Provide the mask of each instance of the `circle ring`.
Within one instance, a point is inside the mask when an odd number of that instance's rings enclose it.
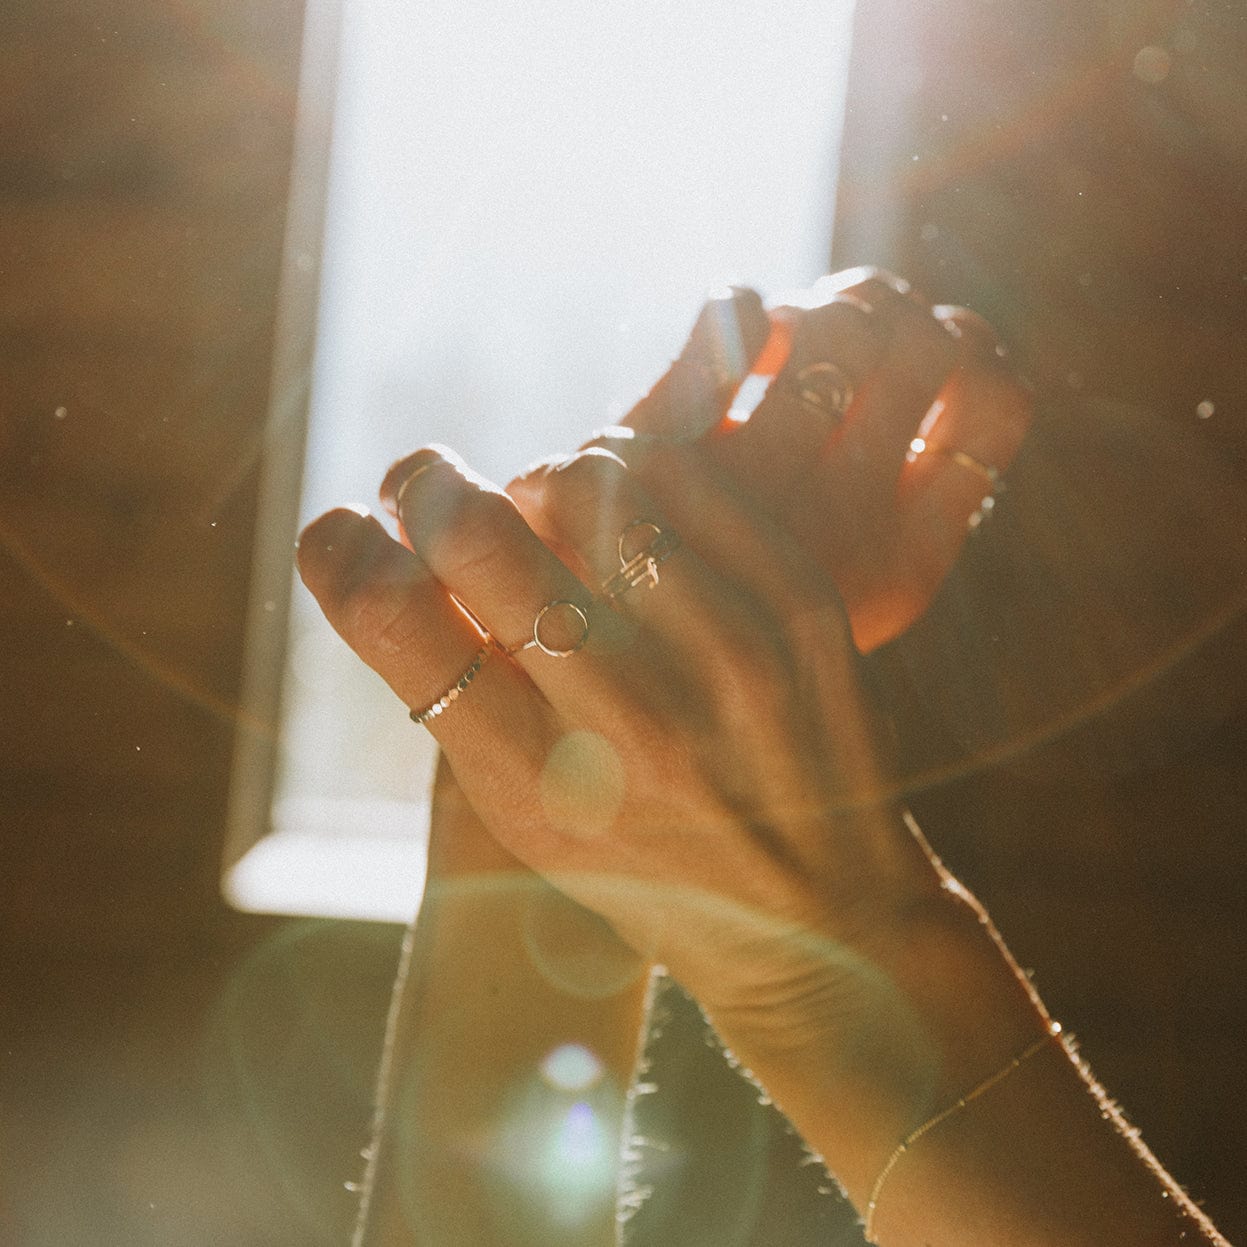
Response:
[[[513,653],[536,648],[550,657],[559,658],[569,657],[580,651],[587,642],[590,631],[590,622],[586,610],[576,603],[568,599],[555,599],[542,606],[535,616],[532,632],[532,638],[509,653]],[[549,614],[558,608],[564,608],[578,619],[580,627],[580,634],[571,646],[557,647],[548,644],[541,638],[542,625]]]

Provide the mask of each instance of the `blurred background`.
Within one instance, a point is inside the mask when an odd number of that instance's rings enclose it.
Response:
[[[341,660],[291,587],[291,543],[299,515],[371,492],[388,458],[429,437],[459,438],[499,475],[619,414],[677,349],[706,286],[733,279],[775,288],[810,280],[831,262],[882,262],[994,317],[1045,387],[1160,412],[1239,472],[1244,461],[1243,6],[1146,0],[1067,6],[1018,0],[859,0],[850,55],[848,4],[625,6],[593,25],[582,6],[337,4],[270,0],[7,0],[0,15],[0,1171],[0,1239],[17,1247],[279,1247],[347,1241],[401,919],[418,901],[425,751],[372,685],[339,686]],[[994,770],[924,797],[951,860],[981,893],[1159,1152],[1235,1234],[1244,1230],[1244,903],[1241,648],[1187,683],[1206,713],[1176,717],[1167,753],[1106,799],[1087,797],[1101,755],[1082,753],[1075,772]],[[1181,600],[1188,552],[1179,534],[1165,592]],[[1001,810],[1022,804],[1032,821],[1001,834]],[[1130,891],[1096,890],[1127,857]]]
[[[16,0],[0,12],[0,304],[4,341],[0,383],[0,820],[0,964],[0,1238],[11,1244],[276,1244],[342,1241],[355,1202],[342,1183],[355,1175],[398,933],[388,928],[277,921],[231,912],[220,899],[220,879],[256,509],[256,475],[264,439],[294,129],[303,14],[301,3]]]
[[[4,829],[0,883],[0,1238],[15,1245],[343,1243],[353,1216],[379,1046],[402,926],[419,902],[430,746],[291,584],[297,522],[340,500],[372,499],[384,465],[421,440],[450,439],[502,477],[627,410],[677,350],[708,288],[732,279],[781,290],[825,270],[851,5],[801,3],[779,24],[765,5],[629,6],[596,16],[574,4],[401,5],[377,0],[134,0],[105,4],[15,0],[0,16],[6,66],[0,91],[0,314],[4,337],[0,437],[0,818]]]

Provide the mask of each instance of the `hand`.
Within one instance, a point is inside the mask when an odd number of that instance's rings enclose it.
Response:
[[[882,271],[859,269],[823,279],[810,290],[806,309],[777,308],[770,319],[753,291],[732,289],[706,303],[676,364],[624,420],[624,426],[593,441],[627,457],[640,451],[623,443],[629,433],[699,443],[736,489],[794,537],[835,582],[848,611],[855,642],[864,653],[894,638],[923,613],[956,559],[990,483],[946,452],[956,449],[1001,472],[1010,464],[1030,422],[1029,392],[1005,367],[992,328],[968,309],[922,306],[902,280]],[[443,859],[456,870],[515,868],[516,862],[484,836],[461,803],[451,803],[462,809]],[[855,391],[842,418],[803,399],[798,374],[823,363],[833,363]],[[779,376],[746,424],[727,418],[738,387],[750,370]],[[396,494],[415,466],[406,458],[391,467],[380,490],[383,503],[396,516]],[[909,447],[921,432],[930,449],[915,457]],[[434,840],[449,839],[450,828],[433,827]],[[444,770],[438,783],[453,782]]]
[[[702,441],[710,458],[725,470],[741,492],[787,530],[830,575],[847,607],[856,646],[865,653],[897,637],[924,612],[954,563],[991,483],[976,463],[1002,474],[1011,463],[1031,422],[1030,390],[1008,367],[990,325],[968,309],[925,305],[900,278],[878,270],[858,269],[822,279],[808,293],[805,309],[778,307],[767,322],[758,296],[740,289],[707,304],[678,363],[623,422],[643,434]],[[802,399],[802,372],[832,364],[853,393],[842,414]],[[778,378],[746,423],[727,419],[736,387],[749,369]],[[915,455],[910,446],[919,436],[928,449]],[[398,464],[390,485],[404,474]]]
[[[840,1175],[864,1185],[918,1102],[969,1082],[997,1054],[950,1044],[938,1063],[918,1040],[921,986],[906,979],[913,916],[956,900],[890,800],[876,724],[856,679],[857,658],[834,585],[785,532],[736,495],[697,449],[652,442],[635,472],[609,451],[595,447],[518,485],[567,562],[556,560],[506,496],[445,454],[423,452],[399,502],[410,551],[393,541],[373,519],[334,511],[309,527],[300,544],[300,570],[336,629],[409,705],[419,709],[438,697],[483,647],[476,621],[513,650],[488,654],[473,683],[430,725],[473,806],[500,844],[606,919],[635,947],[664,959],[813,1141],[833,1156],[838,1140],[831,1102],[847,1096],[859,1146],[863,1121],[872,1144],[844,1158]],[[663,567],[657,589],[631,588],[611,610],[592,591],[618,567],[616,540],[638,516],[680,532],[685,544]],[[533,648],[518,651],[543,603],[573,601],[590,625],[584,649],[563,660]],[[987,1041],[1008,1057],[1033,1021],[1020,986],[1005,972],[1000,991],[1022,1001],[1011,1027],[995,1025]],[[538,635],[552,649],[571,648],[583,631],[577,611],[558,607]],[[951,1023],[973,1029],[973,1008]]]

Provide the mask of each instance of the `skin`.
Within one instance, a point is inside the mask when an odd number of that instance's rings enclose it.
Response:
[[[666,963],[862,1208],[899,1139],[1010,1061],[1044,1033],[1047,1016],[975,900],[945,872],[897,802],[890,772],[887,727],[861,678],[859,654],[895,637],[920,615],[957,555],[985,483],[947,450],[1005,467],[1030,419],[1026,389],[1003,368],[989,330],[966,312],[925,309],[895,280],[859,273],[840,281],[823,307],[776,316],[777,332],[745,338],[788,365],[746,425],[723,423],[732,385],[700,339],[621,429],[497,489],[439,447],[395,464],[382,489],[400,519],[403,543],[354,511],[329,512],[300,539],[300,571],[332,624],[412,708],[438,697],[482,646],[481,626],[512,650],[492,651],[469,690],[430,726],[445,756],[434,835],[435,864],[449,877],[524,866],[592,915],[639,955]],[[883,1243],[957,1242],[1064,1243],[1218,1241],[1152,1159],[1126,1138],[1084,1074],[1055,1042],[902,1162],[875,1227]],[[618,567],[617,536],[638,516],[680,533],[682,548],[663,565],[656,589],[634,588],[607,606],[593,592]],[[543,602],[576,601],[591,621],[587,644],[570,659],[517,650]],[[855,399],[839,424],[798,399],[791,379],[807,362],[832,358],[853,376]],[[637,1016],[635,987],[598,1011],[601,1046],[622,1062],[627,1047],[609,1039]],[[443,910],[432,939],[452,967],[456,933],[472,938],[461,907]],[[450,1129],[463,1096],[429,1087],[431,1117]],[[576,619],[559,611],[545,637],[574,639]],[[378,1242],[402,1242],[402,1217],[386,1214]],[[497,986],[525,976],[509,963],[485,972]],[[434,973],[427,982],[434,998],[455,976]],[[930,450],[906,453],[920,434]]]

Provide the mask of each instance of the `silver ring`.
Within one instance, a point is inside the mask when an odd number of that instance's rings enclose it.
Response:
[[[555,599],[542,606],[534,618],[531,638],[504,651],[509,657],[534,648],[551,657],[560,658],[570,657],[583,648],[589,638],[590,622],[586,610],[571,600],[565,599]],[[542,626],[551,612],[557,610],[576,618],[580,636],[569,646],[557,647],[546,643],[542,638]]]
[[[473,681],[487,659],[494,644],[492,639],[486,642],[477,653],[472,662],[452,685],[435,700],[422,710],[410,709],[409,716],[414,723],[426,725],[435,718],[441,715],[467,688]]]
[[[828,361],[819,361],[801,368],[793,378],[791,384],[797,398],[808,408],[823,416],[830,416],[837,424],[843,419],[853,400],[855,387],[850,377],[843,369]]]
[[[636,519],[625,526],[618,539],[617,546],[620,568],[602,585],[600,596],[611,604],[629,590],[640,585],[653,589],[659,582],[658,568],[681,545],[679,536],[672,530],[665,529],[650,520]],[[650,530],[653,535],[649,542],[633,553],[628,552],[628,537],[637,530]]]

